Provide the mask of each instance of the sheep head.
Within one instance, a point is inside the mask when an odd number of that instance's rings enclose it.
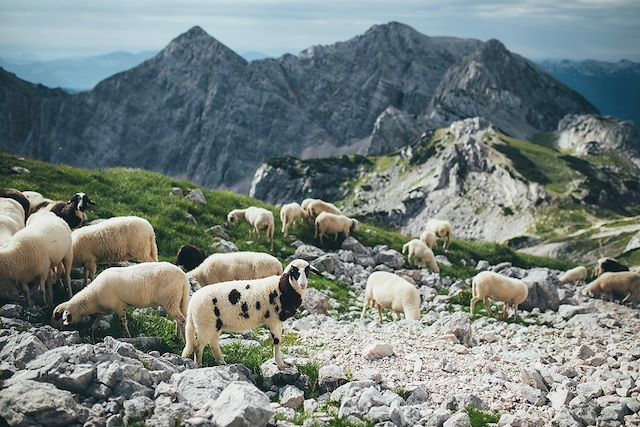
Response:
[[[90,205],[95,205],[95,203],[89,199],[89,197],[84,193],[76,193],[69,201],[68,203],[73,205],[75,210],[79,210],[83,212],[87,210]]]
[[[301,259],[295,259],[284,269],[283,275],[288,276],[289,283],[296,292],[303,295],[308,285],[308,277],[310,273],[314,273],[320,276],[320,272],[306,261]]]

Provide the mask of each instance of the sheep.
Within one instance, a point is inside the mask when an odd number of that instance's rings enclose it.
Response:
[[[637,273],[639,273],[640,275],[640,266],[633,266],[635,267],[631,267],[630,271]]]
[[[315,218],[315,231],[314,238],[319,238],[322,244],[324,235],[329,234],[335,234],[335,241],[339,233],[344,233],[346,239],[352,233],[359,229],[359,221],[343,215],[338,215],[327,212],[322,212]]]
[[[60,304],[54,309],[52,316],[52,325],[58,325],[68,326],[81,320],[83,316],[99,314],[109,310],[117,313],[123,330],[127,337],[131,337],[126,318],[125,310],[129,305],[140,308],[160,306],[177,321],[177,334],[179,338],[183,337],[185,320],[189,299],[189,282],[186,275],[179,267],[167,262],[150,262],[124,267],[113,267],[105,270],[95,278],[91,284],[83,289],[68,301]]]
[[[294,202],[293,203],[289,203],[282,206],[280,212],[280,217],[282,224],[282,232],[284,237],[288,237],[288,228],[299,218],[306,219],[306,213],[298,203]]]
[[[247,221],[253,228],[251,233],[255,232],[258,239],[260,236],[260,230],[265,229],[267,238],[270,239],[271,247],[273,251],[273,239],[275,231],[275,223],[273,215],[269,210],[262,208],[252,206],[245,209],[235,209],[228,213],[227,218],[228,223],[232,225],[243,219]]]
[[[44,199],[40,204],[36,205],[34,209],[36,212],[44,210],[52,212],[61,218],[65,220],[71,229],[74,229],[81,225],[86,219],[86,211],[90,205],[96,205],[85,193],[76,193],[68,202],[60,201],[52,201],[48,199]]]
[[[50,199],[46,198],[41,194],[37,192],[33,191],[23,191],[22,194],[26,197],[30,204],[30,213],[34,213],[41,208],[50,204],[54,203],[54,201]]]
[[[30,216],[28,226],[16,232],[6,244],[0,247],[0,279],[14,280],[20,285],[28,306],[32,305],[27,283],[38,280],[38,289],[46,304],[45,287],[49,275],[50,269],[57,266],[62,262],[65,269],[67,288],[71,295],[70,273],[73,255],[70,229],[64,221],[50,213],[42,213]],[[52,293],[49,289],[49,301],[52,302]]]
[[[472,280],[472,298],[470,304],[470,311],[473,316],[476,303],[482,300],[486,310],[491,317],[493,315],[488,299],[504,302],[503,313],[504,317],[507,318],[509,306],[513,307],[514,313],[514,319],[517,319],[517,306],[525,301],[528,295],[528,288],[526,284],[520,280],[489,271],[483,271],[476,275]]]
[[[0,245],[7,242],[14,234],[25,226],[25,212],[22,206],[15,200],[11,198],[0,197]]]
[[[232,253],[227,253],[213,254],[208,257],[197,267],[186,274],[191,277],[202,286],[235,280],[247,280],[264,278],[274,275],[281,275],[283,272],[282,265],[278,259],[271,255],[266,253],[252,252],[236,252]]]
[[[559,278],[560,283],[566,284],[569,283],[574,283],[578,285],[586,280],[588,273],[587,268],[583,266],[579,266],[569,270],[562,274]]]
[[[381,271],[376,271],[371,274],[367,280],[365,291],[364,304],[360,319],[364,318],[367,308],[377,305],[380,322],[383,323],[382,314],[382,308],[392,309],[399,318],[400,313],[404,313],[406,320],[420,320],[420,294],[414,285],[397,275],[392,273]]]
[[[601,275],[606,272],[616,272],[629,271],[629,268],[625,265],[612,258],[603,257],[597,260],[596,264],[594,268],[594,275],[597,277]]]
[[[101,264],[125,261],[134,258],[142,262],[158,262],[158,256],[154,229],[146,219],[134,216],[127,216],[123,217],[114,217],[100,222],[96,224],[82,227],[72,231],[74,260],[73,267],[84,267],[84,286],[87,286],[88,279],[93,280],[96,274],[97,264]]]
[[[440,272],[439,266],[437,265],[434,254],[428,246],[419,239],[413,239],[404,245],[403,246],[402,253],[404,254],[408,253],[407,259],[409,263],[415,262],[418,265],[429,267],[430,270],[436,273]]]
[[[420,241],[421,241],[425,244],[431,249],[433,249],[437,244],[437,237],[434,232],[428,231],[424,231],[420,236]]]
[[[181,246],[177,252],[176,256],[176,260],[175,264],[182,267],[185,271],[189,271],[194,269],[200,265],[206,258],[206,256],[202,249],[190,244],[186,244]]]
[[[629,271],[621,272],[605,272],[585,287],[584,292],[592,298],[602,294],[608,295],[609,301],[613,301],[613,293],[625,295],[623,303],[629,300],[633,295],[633,300],[637,300],[640,295],[640,274]]]
[[[337,215],[342,215],[341,210],[331,203],[324,201],[320,199],[316,199],[311,201],[307,204],[306,209],[307,216],[311,219],[316,218],[320,213],[325,212],[331,213]]]
[[[310,203],[313,201],[317,200],[319,199],[307,198],[303,200],[300,205],[301,205],[301,208],[306,211],[309,204]]]
[[[23,193],[16,189],[12,188],[0,188],[0,198],[9,198],[14,200],[19,203],[24,213],[24,217],[23,224],[28,217],[31,212],[31,205],[28,199]]]
[[[443,249],[447,250],[449,246],[451,238],[453,237],[453,228],[450,222],[445,220],[435,219],[432,218],[427,221],[426,226],[426,231],[429,231],[435,234],[439,238],[444,238]]]
[[[264,324],[270,331],[274,348],[274,356],[277,367],[282,370],[286,367],[280,347],[282,335],[282,323],[295,315],[302,302],[308,283],[309,273],[321,274],[305,260],[296,259],[289,264],[282,274],[261,279],[229,281],[202,288],[192,295],[187,312],[185,336],[186,343],[181,356],[188,357],[193,353],[197,365],[201,366],[204,347],[209,344],[218,363],[225,363],[218,342],[221,332],[239,332],[253,329]]]

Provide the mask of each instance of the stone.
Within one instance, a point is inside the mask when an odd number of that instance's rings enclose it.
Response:
[[[472,407],[481,410],[488,410],[489,406],[480,398],[473,394],[462,394],[458,395],[450,395],[447,399],[443,404],[443,408],[445,409],[454,411],[459,410],[463,410],[468,407]]]
[[[332,364],[322,366],[319,370],[318,377],[318,386],[321,391],[327,392],[331,392],[344,384],[348,382],[345,372],[343,368],[337,365]]]
[[[387,406],[373,406],[367,414],[367,418],[368,418],[377,423],[383,422],[391,420],[390,415],[390,408]]]
[[[313,314],[327,314],[330,298],[326,295],[320,291],[312,287],[308,287],[302,302],[302,307],[308,311]]]
[[[207,232],[212,234],[216,237],[218,237],[225,240],[230,240],[230,237],[224,228],[220,225],[215,225],[206,230],[208,231]]]
[[[471,425],[469,415],[465,412],[461,412],[456,414],[455,414],[448,419],[443,423],[443,427],[470,427]]]
[[[558,309],[558,315],[564,319],[567,320],[578,314],[583,314],[588,313],[593,311],[592,307],[584,306],[577,306],[565,304],[561,304]]]
[[[303,259],[307,261],[312,261],[326,254],[326,252],[321,249],[311,245],[305,244],[301,244],[303,245],[298,246],[295,251],[292,258],[297,259]]]
[[[186,199],[198,204],[206,205],[207,201],[202,191],[202,190],[196,188],[189,191],[189,192],[185,197]]]
[[[124,418],[125,424],[129,424],[134,421],[142,420],[147,418],[153,413],[154,405],[154,401],[147,397],[142,396],[138,396],[126,401],[123,403],[124,413]]]
[[[21,305],[17,304],[4,304],[0,309],[0,316],[8,318],[18,319],[22,317],[23,310]]]
[[[484,260],[479,260],[476,265],[475,269],[479,271],[484,271],[489,269],[490,265],[490,264],[488,261]]]
[[[299,371],[296,365],[290,365],[281,371],[275,363],[274,359],[269,359],[260,366],[261,373],[263,377],[264,388],[268,389],[275,385],[276,386],[281,387],[286,385],[295,384],[300,375]]]
[[[9,169],[13,172],[17,174],[30,174],[30,170],[26,168],[19,166],[13,166]]]
[[[210,413],[208,410],[209,404],[199,412],[207,412],[216,426],[223,427],[265,427],[268,423],[274,411],[271,407],[269,398],[261,391],[251,383],[239,381],[232,382],[224,389],[215,402],[210,408]]]
[[[300,407],[304,404],[304,392],[296,387],[291,385],[287,385],[283,390],[280,395],[280,404],[285,407],[289,408],[296,409]]]
[[[57,369],[48,371],[46,375],[47,379],[59,388],[75,392],[83,392],[96,377],[96,368],[92,366],[83,366],[79,365],[73,366],[69,366],[70,372],[61,365]]]
[[[440,265],[443,265],[449,267],[450,267],[453,265],[446,256],[442,255],[436,255],[435,260],[436,258],[436,262]]]
[[[426,423],[422,423],[427,427],[442,427],[445,422],[452,416],[451,412],[447,410],[438,408],[432,414],[427,417]]]
[[[375,360],[379,359],[393,355],[393,348],[390,344],[381,342],[375,342],[368,345],[363,349],[363,357],[368,360]]]
[[[602,425],[610,425],[615,422],[622,422],[625,416],[631,414],[631,413],[625,405],[621,404],[615,404],[604,407],[602,411],[598,417],[598,422]]]
[[[523,399],[527,402],[533,405],[538,406],[543,406],[546,402],[546,398],[544,392],[536,388],[527,385],[523,385],[521,389],[521,394]]]
[[[179,373],[173,374],[170,380],[170,384],[176,387],[177,393],[178,401],[187,403],[196,408],[202,408],[210,399],[217,399],[221,392],[232,382],[237,381],[252,382],[252,377],[250,371],[244,365],[238,364],[188,370]]]
[[[373,387],[376,384],[372,381],[368,380],[360,380],[347,383],[339,387],[332,392],[330,396],[331,401],[338,402],[342,401],[345,396],[350,396],[365,388]]]
[[[341,248],[345,250],[350,251],[356,254],[361,254],[370,255],[370,250],[361,243],[355,238],[351,236],[347,238],[342,242]]]
[[[179,187],[172,187],[169,193],[171,196],[182,197],[184,196],[184,194],[183,190]]]
[[[547,398],[551,404],[551,405],[556,411],[560,411],[563,408],[567,407],[570,401],[575,397],[574,393],[564,388],[560,388],[547,394]]]
[[[227,240],[221,239],[220,239],[211,244],[211,247],[214,251],[223,253],[238,252],[239,250],[236,245],[232,242]]]
[[[398,269],[402,268],[405,262],[404,257],[401,253],[397,251],[392,249],[388,249],[380,252],[376,255],[375,259],[377,264],[382,264],[393,269]]]
[[[77,404],[70,392],[58,389],[52,384],[26,380],[14,384],[0,391],[0,414],[9,425],[16,426],[42,425],[53,426],[65,426],[78,422]]]
[[[577,349],[576,353],[576,357],[580,359],[585,360],[595,356],[596,352],[588,346],[584,344]]]
[[[340,260],[338,255],[334,253],[327,253],[310,262],[316,268],[322,273],[339,274],[340,269],[342,264]]]
[[[425,384],[420,384],[413,390],[407,399],[406,402],[407,405],[415,405],[423,403],[428,402],[431,393]]]
[[[549,392],[549,386],[545,382],[542,376],[537,370],[533,369],[525,369],[521,371],[521,379],[523,383],[536,388],[546,393]]]
[[[412,427],[416,425],[420,419],[421,415],[420,411],[417,407],[407,406],[400,406],[394,405],[390,407],[389,415],[390,419],[395,426],[408,427]]]
[[[527,298],[519,307],[524,310],[530,311],[535,308],[539,308],[543,312],[550,310],[554,311],[558,310],[560,301],[557,289],[559,283],[556,275],[552,274],[548,268],[534,268],[527,271],[527,275],[521,279],[527,285],[529,292]]]
[[[123,378],[119,381],[118,381],[113,389],[114,393],[115,394],[122,397],[126,399],[130,399],[135,396],[140,396],[153,397],[153,391],[151,388],[144,385],[134,380]]]
[[[0,361],[4,361],[12,364],[20,369],[24,369],[28,363],[47,351],[48,349],[36,336],[30,333],[26,333],[13,336],[8,339],[4,346],[0,351]]]
[[[429,327],[435,334],[440,335],[453,334],[459,341],[461,345],[470,346],[474,345],[473,330],[471,326],[470,314],[463,312],[456,312],[451,315],[445,315]]]

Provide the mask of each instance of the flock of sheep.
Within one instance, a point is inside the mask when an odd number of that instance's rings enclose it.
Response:
[[[161,307],[177,321],[177,336],[185,339],[184,358],[192,354],[200,366],[204,347],[209,344],[218,362],[225,363],[217,340],[223,331],[238,332],[265,325],[271,333],[276,364],[281,370],[286,366],[280,348],[283,322],[293,316],[302,303],[311,273],[321,274],[305,260],[295,259],[284,270],[278,259],[268,253],[239,252],[206,256],[202,250],[190,244],[184,245],[177,252],[176,265],[159,261],[154,228],[146,219],[134,216],[116,217],[80,227],[92,202],[85,193],[77,193],[67,202],[50,200],[35,192],[1,188],[0,193],[0,283],[13,282],[19,284],[28,305],[32,304],[28,284],[35,282],[44,303],[53,306],[52,285],[61,279],[66,285],[69,299],[54,308],[51,323],[61,328],[79,322],[85,317],[111,311],[118,315],[123,332],[130,337],[125,311],[127,307]],[[381,322],[383,309],[389,309],[411,320],[420,320],[420,295],[414,285],[396,274],[379,271],[369,275],[364,295],[363,318],[368,307],[377,307]],[[359,222],[346,216],[333,204],[317,199],[305,199],[302,204],[290,203],[281,207],[282,234],[287,237],[289,228],[297,220],[314,221],[315,237],[321,240],[327,235],[350,234],[358,230]],[[472,279],[471,312],[477,302],[482,301],[490,314],[489,299],[503,302],[505,316],[512,309],[517,317],[517,306],[527,298],[528,288],[522,281],[492,272],[481,272]],[[622,294],[625,300],[637,297],[640,290],[640,275],[612,259],[600,259],[596,267],[597,279],[585,287],[590,296]],[[443,239],[443,247],[447,249],[454,231],[449,221],[431,219],[420,237],[405,244],[403,250],[411,263],[439,272],[433,251],[438,239]],[[258,238],[263,230],[272,247],[275,228],[273,214],[265,208],[252,207],[230,211],[226,219],[231,226],[241,220],[248,221]],[[586,281],[587,268],[577,266],[560,277],[563,283]],[[71,268],[82,268],[84,275],[83,288],[73,296],[70,277]],[[141,262],[132,266],[107,268],[96,276],[97,266],[130,260],[135,259]]]

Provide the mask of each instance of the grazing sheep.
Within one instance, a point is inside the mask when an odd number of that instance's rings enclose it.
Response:
[[[271,249],[273,249],[273,241],[275,230],[275,223],[273,215],[269,210],[262,208],[252,206],[245,209],[236,209],[231,211],[227,216],[228,223],[232,225],[241,220],[245,220],[251,224],[253,228],[251,233],[255,232],[258,239],[260,236],[260,230],[264,228],[267,237],[270,241],[271,245]]]
[[[569,270],[562,274],[559,278],[560,283],[566,284],[570,283],[574,283],[578,285],[586,280],[588,273],[587,268],[583,266],[579,266]]]
[[[415,262],[419,266],[427,267],[432,271],[436,273],[440,272],[439,266],[437,265],[434,254],[428,246],[420,240],[416,239],[412,239],[403,246],[402,253],[404,254],[408,253],[407,259],[409,263]]]
[[[625,295],[623,303],[627,301],[633,296],[632,300],[637,301],[640,294],[640,274],[628,271],[622,272],[608,272],[604,273],[586,286],[584,292],[591,297],[595,297],[603,293],[608,296],[609,301],[613,301],[614,294]]]
[[[606,272],[616,272],[629,271],[629,267],[625,265],[612,258],[605,257],[598,259],[594,268],[594,275],[597,277],[601,275]]]
[[[270,331],[274,346],[274,357],[279,370],[286,367],[280,348],[282,333],[282,322],[294,316],[301,303],[308,284],[308,277],[311,272],[318,274],[320,273],[306,261],[297,258],[289,264],[281,275],[254,280],[241,280],[225,282],[203,288],[194,293],[189,303],[186,322],[186,344],[182,353],[183,358],[195,353],[196,365],[201,366],[204,347],[209,344],[215,357],[219,363],[224,363],[224,358],[218,344],[218,338],[223,331],[236,332],[250,330],[265,324]]]
[[[23,193],[16,189],[10,188],[0,188],[0,198],[7,198],[12,199],[19,203],[24,213],[24,220],[26,221],[31,212],[31,207],[30,202],[26,196]]]
[[[32,305],[28,287],[29,282],[37,279],[39,292],[46,304],[45,287],[51,268],[56,267],[62,262],[65,268],[66,280],[69,293],[71,293],[70,274],[73,255],[71,248],[71,231],[65,222],[51,213],[43,213],[30,216],[28,226],[16,232],[6,244],[0,247],[0,279],[13,280],[19,283],[28,305]],[[49,287],[49,302],[52,302],[52,291]]]
[[[426,227],[426,231],[429,231],[435,234],[439,238],[444,238],[443,249],[447,250],[449,246],[451,238],[453,237],[453,228],[450,222],[445,220],[435,219],[432,218],[427,221]]]
[[[421,241],[425,244],[431,249],[433,249],[437,244],[437,237],[434,232],[429,231],[425,231],[421,234],[420,238],[420,242]]]
[[[68,202],[60,201],[52,201],[47,199],[35,207],[35,211],[43,211],[43,210],[52,212],[67,222],[70,228],[74,229],[81,225],[82,222],[86,220],[86,211],[90,205],[95,205],[95,203],[89,199],[85,193],[76,193]]]
[[[382,312],[382,308],[390,309],[394,311],[399,319],[400,313],[404,313],[406,320],[420,320],[420,294],[414,285],[397,275],[392,273],[381,271],[376,271],[371,274],[367,280],[365,292],[365,298],[361,318],[364,318],[367,308],[377,305],[379,315],[380,323],[383,323]]]
[[[633,266],[635,267],[631,267],[630,271],[637,273],[640,273],[640,266]]]
[[[52,316],[52,324],[66,326],[79,321],[85,316],[102,313],[108,311],[113,311],[118,314],[122,328],[127,336],[131,337],[128,327],[125,310],[128,306],[142,308],[160,306],[177,321],[177,336],[182,338],[184,331],[185,319],[189,298],[189,283],[186,275],[179,267],[167,262],[150,262],[124,267],[113,267],[105,270],[95,278],[91,284],[83,289],[68,301],[58,305],[55,309]]]
[[[264,278],[274,275],[281,275],[283,271],[281,262],[271,254],[256,252],[235,252],[229,253],[212,254],[208,257],[196,268],[187,273],[189,277],[193,277],[201,286],[236,280],[247,280]]]
[[[186,271],[190,271],[194,269],[200,265],[206,258],[206,254],[199,248],[193,245],[189,244],[185,244],[180,247],[178,251],[176,256],[176,260],[175,264],[182,267]]]
[[[126,216],[107,219],[96,224],[78,228],[72,232],[74,259],[73,267],[84,267],[84,286],[86,286],[88,279],[93,280],[96,274],[97,264],[102,264],[126,261],[132,259],[137,259],[141,262],[158,262],[158,256],[154,229],[146,219],[134,216]]]
[[[324,201],[320,199],[316,199],[311,201],[307,204],[306,209],[307,216],[311,219],[315,218],[323,212],[331,213],[335,215],[342,215],[341,210],[331,203]]]
[[[11,198],[0,197],[0,245],[7,242],[14,234],[25,226],[25,212],[22,206],[18,202]]]
[[[314,219],[312,218],[310,218],[307,214],[307,209],[310,202],[314,201],[318,199],[309,198],[305,198],[307,199],[304,199],[300,205],[301,205],[301,207],[305,213],[305,218],[304,216],[305,221],[309,222],[310,221]]]
[[[30,214],[35,212],[44,206],[54,203],[54,201],[50,199],[46,198],[41,194],[37,192],[33,191],[23,191],[22,194],[26,197],[30,204]]]
[[[327,212],[322,212],[315,218],[315,233],[314,238],[320,238],[321,244],[323,241],[323,237],[327,234],[333,234],[336,240],[339,233],[344,233],[346,239],[351,234],[359,229],[359,221],[340,214],[338,215]]]
[[[280,217],[282,224],[282,232],[284,237],[288,237],[288,229],[298,218],[305,219],[306,217],[306,213],[298,203],[294,202],[293,203],[289,203],[282,206],[280,212]]]
[[[472,280],[472,297],[470,305],[470,311],[473,316],[476,303],[482,300],[486,310],[491,317],[493,315],[491,309],[489,298],[504,303],[503,314],[507,319],[509,306],[513,307],[515,320],[517,317],[517,306],[525,301],[528,295],[528,288],[525,283],[520,280],[489,271],[483,271],[475,276]]]

